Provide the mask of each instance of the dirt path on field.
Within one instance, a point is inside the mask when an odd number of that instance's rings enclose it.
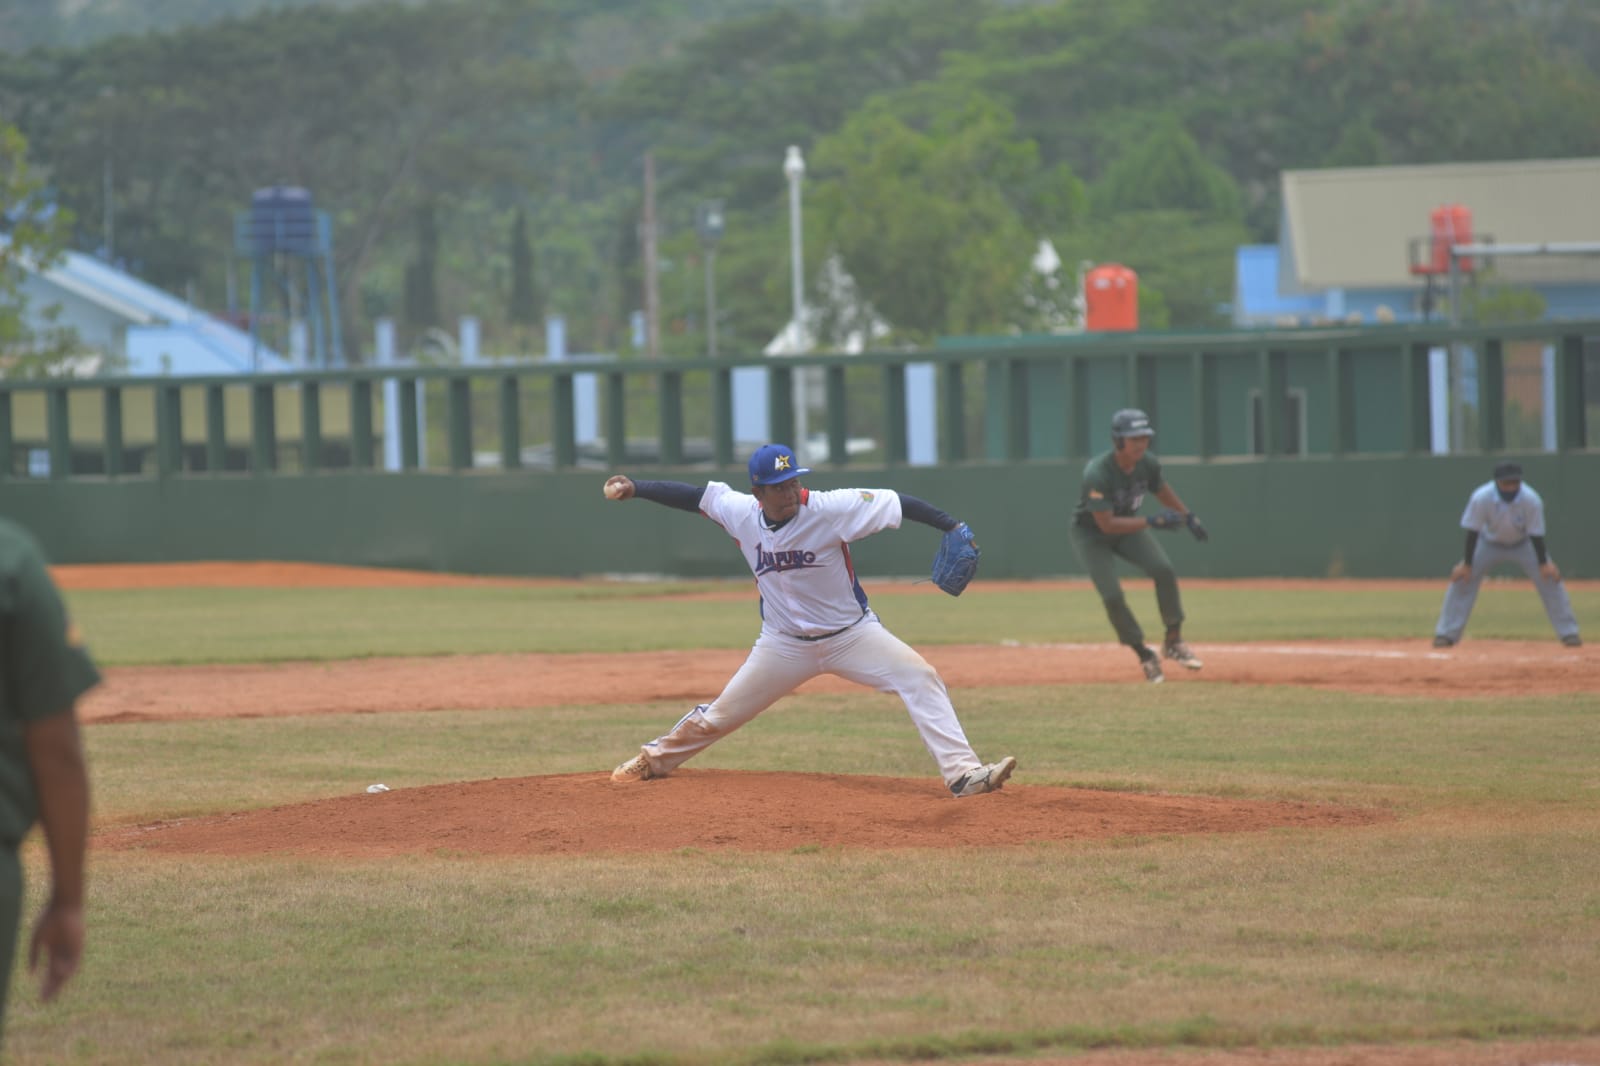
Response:
[[[744,649],[655,652],[473,655],[293,663],[107,667],[106,684],[86,698],[81,709],[85,722],[98,723],[403,711],[433,711],[668,701],[691,705],[711,699],[744,661]],[[1444,651],[1419,641],[1194,645],[1206,667],[1194,673],[1169,665],[1166,684],[1289,685],[1402,697],[1458,698],[1600,690],[1600,656],[1594,648],[1498,641],[1473,642]],[[1145,685],[1138,664],[1127,650],[1108,644],[1045,644],[1037,645],[937,645],[920,649],[952,688],[1067,685],[1097,683]],[[830,675],[805,683],[800,693],[856,692],[860,687]]]
[[[1600,1066],[1600,1036],[1568,1039],[1535,1039],[1486,1043],[1461,1040],[1422,1044],[1390,1045],[1344,1045],[1336,1047],[1239,1048],[1224,1050],[1185,1049],[1156,1051],[1127,1049],[1089,1051],[1069,1058],[1053,1057],[1026,1058],[1027,1066]],[[995,1059],[961,1061],[945,1060],[947,1066],[1015,1066],[1019,1059]],[[883,1063],[860,1063],[856,1066],[889,1066]]]

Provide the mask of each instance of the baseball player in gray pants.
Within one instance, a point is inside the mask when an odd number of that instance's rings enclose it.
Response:
[[[1451,647],[1459,641],[1472,612],[1483,577],[1494,565],[1514,561],[1533,580],[1551,624],[1564,645],[1581,646],[1579,628],[1557,566],[1547,555],[1542,497],[1522,481],[1522,469],[1519,463],[1508,461],[1494,467],[1493,480],[1478,487],[1470,497],[1459,524],[1466,532],[1463,560],[1453,567],[1433,641],[1434,647]]]

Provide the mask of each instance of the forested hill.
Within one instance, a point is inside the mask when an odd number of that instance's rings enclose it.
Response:
[[[223,305],[234,217],[266,183],[304,184],[332,215],[350,351],[368,350],[374,316],[395,315],[408,338],[469,312],[482,318],[489,350],[527,350],[545,313],[566,315],[575,349],[627,350],[627,313],[641,304],[639,229],[644,154],[656,161],[664,341],[670,354],[704,350],[702,250],[693,226],[697,204],[722,200],[728,221],[716,259],[721,350],[754,351],[783,327],[790,303],[785,146],[803,148],[807,282],[814,304],[843,315],[821,267],[830,252],[900,339],[1046,328],[1058,318],[1060,294],[1035,285],[1026,266],[1040,237],[1049,237],[1065,262],[1120,260],[1139,270],[1145,323],[1197,327],[1223,322],[1237,244],[1275,238],[1277,175],[1286,168],[1600,155],[1600,5],[1588,0],[1073,0],[1032,5],[986,0],[897,0],[745,6],[755,13],[709,22],[697,35],[627,55],[596,78],[597,27],[625,23],[636,36],[668,12],[714,13],[715,0],[434,0],[428,3],[283,8],[211,24],[11,57],[0,66],[0,114],[25,133],[34,165],[77,219],[76,244],[92,248],[102,230],[105,178],[111,174],[118,255],[157,283]]]
[[[416,4],[424,0],[6,0],[0,7],[0,51],[22,52],[35,47],[83,47],[115,36],[170,32],[292,8],[348,9],[380,2]],[[574,22],[588,23],[582,34],[595,40],[597,58],[612,66],[654,49],[664,42],[695,35],[711,23],[756,13],[803,0],[567,0],[551,6],[562,8]],[[842,10],[857,6],[858,0],[804,0],[815,8]]]

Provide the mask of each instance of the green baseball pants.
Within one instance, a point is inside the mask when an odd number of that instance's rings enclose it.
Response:
[[[1145,646],[1143,631],[1128,606],[1116,570],[1116,559],[1122,557],[1153,579],[1161,618],[1168,630],[1181,624],[1184,619],[1175,571],[1163,548],[1148,529],[1129,534],[1110,536],[1074,523],[1069,528],[1069,537],[1080,559],[1087,570],[1120,642],[1137,650]]]

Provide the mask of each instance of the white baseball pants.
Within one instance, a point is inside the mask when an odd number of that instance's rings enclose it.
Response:
[[[690,711],[666,734],[641,747],[655,774],[666,775],[723,736],[728,735],[813,677],[830,673],[901,698],[927,750],[934,757],[947,786],[983,765],[968,742],[940,676],[921,655],[887,630],[871,610],[862,621],[833,636],[810,642],[763,629],[749,656],[715,700]]]

